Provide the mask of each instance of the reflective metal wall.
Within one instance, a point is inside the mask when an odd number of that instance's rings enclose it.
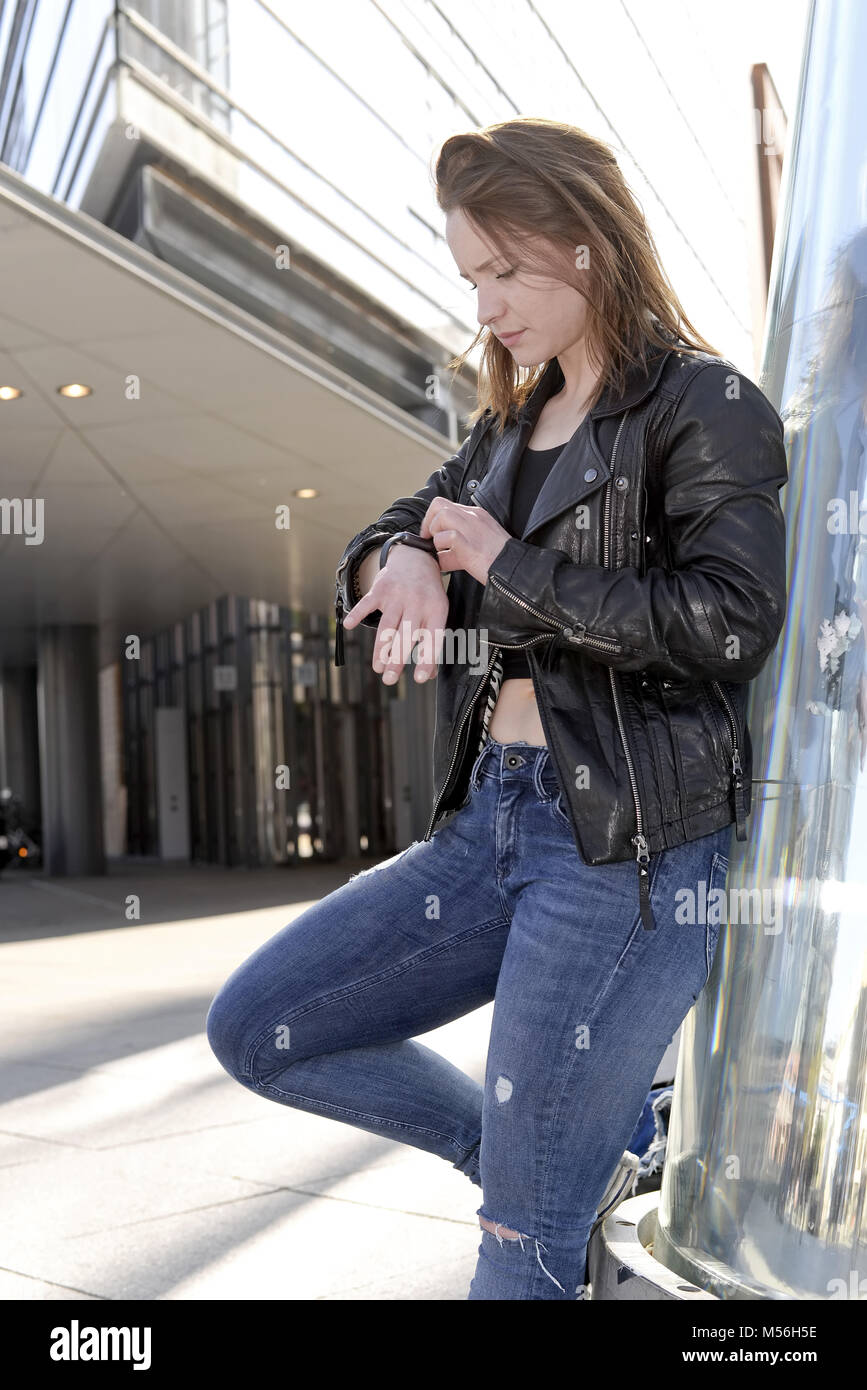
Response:
[[[752,688],[748,714],[754,743],[754,807],[747,844],[732,841],[727,914],[711,980],[684,1025],[654,1255],[662,1262],[724,1298],[867,1298],[867,662],[867,81],[867,6],[859,0],[817,0],[811,11],[772,274],[762,387],[786,421],[790,482],[781,495],[788,526],[790,599],[787,623],[774,656]]]

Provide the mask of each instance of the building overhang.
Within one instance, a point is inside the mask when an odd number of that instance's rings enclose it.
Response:
[[[21,398],[0,402],[0,499],[41,502],[45,534],[0,534],[0,664],[34,660],[38,628],[48,623],[97,623],[102,663],[117,659],[127,633],[150,634],[227,591],[314,611],[331,611],[335,566],[347,539],[379,514],[397,496],[414,492],[454,449],[446,438],[259,319],[95,220],[41,193],[4,167],[0,173],[0,386],[18,386]],[[79,381],[93,388],[86,398],[66,399],[57,387]],[[303,500],[292,494],[305,486],[319,489],[315,499]]]

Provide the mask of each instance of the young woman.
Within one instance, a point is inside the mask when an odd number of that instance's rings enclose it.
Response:
[[[420,639],[414,679],[436,676],[435,799],[426,836],[312,906],[247,959],[226,982],[208,1010],[208,1039],[224,1068],[255,1094],[411,1144],[448,1160],[482,1190],[480,1251],[470,1300],[583,1297],[588,1236],[597,1207],[634,1128],[664,1049],[708,979],[723,914],[703,908],[725,884],[732,823],[742,840],[750,807],[751,746],[744,715],[746,689],[774,648],[786,609],[785,531],[777,493],[787,479],[781,420],[762,393],[695,334],[659,265],[649,231],[609,148],[576,128],[526,117],[447,139],[437,156],[436,187],[451,255],[476,292],[483,351],[478,415],[469,438],[414,496],[401,499],[348,544],[338,570],[336,662],[343,661],[343,627],[377,627],[374,670],[394,682]],[[413,1038],[494,999],[494,1012],[484,1087]]]

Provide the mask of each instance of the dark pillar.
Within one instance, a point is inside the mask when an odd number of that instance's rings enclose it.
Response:
[[[8,787],[20,801],[27,823],[39,825],[41,805],[38,745],[37,696],[37,670],[35,665],[4,668],[0,677],[0,698],[2,702],[2,728],[0,732],[0,787]]]
[[[105,873],[100,762],[97,629],[94,625],[52,625],[40,630],[38,650],[38,708],[43,827],[43,851],[45,871],[52,875],[89,875]]]

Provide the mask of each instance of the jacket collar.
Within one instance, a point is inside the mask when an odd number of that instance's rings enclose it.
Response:
[[[564,447],[540,490],[520,539],[524,538],[566,509],[573,507],[609,480],[611,470],[599,447],[596,424],[599,419],[620,413],[639,404],[657,385],[669,350],[655,348],[648,355],[646,365],[628,366],[624,391],[616,394],[609,385]],[[528,398],[493,448],[488,468],[473,496],[473,501],[484,508],[511,533],[508,517],[515,483],[523,453],[545,403],[564,384],[564,377],[556,356],[551,360]]]

